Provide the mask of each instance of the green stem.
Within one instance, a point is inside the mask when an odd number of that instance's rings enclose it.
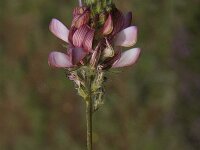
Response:
[[[93,106],[91,90],[91,81],[87,81],[89,82],[88,85],[88,93],[89,91],[88,95],[89,94],[88,98],[86,102],[86,114],[87,130],[87,150],[92,150],[92,118]]]

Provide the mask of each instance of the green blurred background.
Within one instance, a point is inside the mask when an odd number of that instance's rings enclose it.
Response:
[[[121,73],[111,75],[107,84],[107,92],[105,105],[94,115],[94,150],[200,150],[200,43],[199,39],[200,35],[200,0],[116,0],[116,6],[125,12],[132,9],[134,17],[133,23],[137,25],[139,30],[138,42],[136,46],[142,48],[142,52],[139,62],[133,67],[123,69]],[[61,41],[57,39],[49,32],[48,27],[50,20],[54,17],[69,25],[72,18],[72,9],[77,5],[77,1],[71,0],[0,0],[0,150],[85,150],[86,131],[85,120],[85,104],[76,93],[73,87],[73,83],[66,79],[64,71],[59,69],[55,70],[50,68],[47,63],[48,53],[53,50],[63,50]]]

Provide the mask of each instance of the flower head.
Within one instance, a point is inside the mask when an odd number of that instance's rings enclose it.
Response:
[[[132,14],[133,13],[129,12],[126,14],[124,14],[117,9],[116,8],[110,13],[109,13],[105,23],[102,30],[103,36],[103,42],[105,46],[101,48],[101,52],[103,55],[103,60],[100,64],[102,69],[116,68],[129,66],[134,64],[137,60],[139,58],[140,50],[139,48],[132,48],[129,50],[123,52],[121,47],[130,47],[134,46],[137,41],[137,27],[132,25],[131,26],[132,18]]]
[[[92,58],[90,62],[93,64],[95,60],[95,66],[101,65],[103,69],[113,67],[111,68],[123,67],[131,65],[135,63],[139,56],[140,52],[140,48],[133,48],[124,52],[121,51],[122,47],[131,47],[136,43],[137,39],[137,27],[131,25],[132,19],[132,14],[133,13],[129,12],[125,15],[116,8],[111,12],[107,14],[107,17],[102,27],[98,28],[93,28],[90,23],[91,18],[90,17],[91,13],[89,8],[85,7],[76,7],[73,12],[73,18],[70,30],[62,23],[56,19],[52,19],[49,27],[51,32],[56,36],[68,44],[67,50],[65,54],[60,52],[51,52],[49,56],[49,65],[56,67],[69,68],[74,67],[78,65],[80,66],[80,62],[86,57]],[[95,41],[96,45],[95,47],[94,43],[94,38],[99,41]],[[93,48],[95,49],[93,52]]]
[[[133,47],[137,40],[137,27],[132,25],[132,13],[130,12],[124,14],[115,7],[111,0],[100,1],[94,0],[88,0],[84,3],[88,6],[83,6],[81,0],[79,0],[80,7],[76,7],[73,12],[73,19],[70,27],[68,28],[57,19],[52,19],[52,20],[49,26],[50,31],[57,37],[65,42],[67,45],[65,53],[54,51],[49,54],[48,62],[50,66],[58,68],[65,68],[67,71],[67,77],[74,82],[79,95],[86,101],[87,127],[87,144],[88,150],[92,148],[92,124],[92,113],[100,108],[104,101],[104,92],[105,94],[104,84],[106,80],[106,72],[111,68],[119,68],[133,65],[139,57],[140,52],[140,48],[130,48],[129,50],[123,51],[123,47]]]
[[[85,56],[89,54],[92,50],[92,44],[94,36],[94,29],[93,29],[88,25],[89,19],[89,12],[86,7],[78,7],[74,9],[73,16],[74,17],[72,23],[70,30],[62,23],[58,20],[56,19],[52,19],[52,20],[49,27],[50,31],[56,36],[68,44],[68,48],[66,53],[65,54],[60,52],[51,52],[49,56],[49,63],[51,66],[58,67],[68,68],[76,66],[81,61],[85,58]]]

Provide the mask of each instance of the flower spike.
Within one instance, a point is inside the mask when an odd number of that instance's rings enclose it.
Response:
[[[52,19],[52,20],[49,26],[50,31],[57,37],[67,43],[65,47],[67,53],[63,53],[54,51],[49,54],[48,62],[51,67],[64,68],[67,72],[67,78],[74,82],[75,86],[79,95],[85,100],[86,104],[87,135],[87,149],[92,150],[92,114],[100,108],[104,101],[105,87],[104,87],[107,77],[107,72],[111,69],[120,68],[130,66],[136,63],[139,57],[141,50],[138,48],[130,48],[129,50],[123,51],[123,47],[132,47],[137,41],[137,27],[132,25],[132,13],[130,12],[124,14],[116,8],[115,4],[110,0],[101,1],[93,0],[85,0],[83,5],[82,1],[79,0],[79,7],[76,7],[73,11],[73,18],[69,29],[57,19]]]

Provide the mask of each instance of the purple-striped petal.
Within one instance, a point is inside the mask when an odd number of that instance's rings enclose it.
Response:
[[[116,68],[129,66],[134,64],[137,60],[139,58],[140,50],[139,48],[134,48],[129,50],[128,50],[122,53],[120,58],[113,64],[112,68]]]
[[[76,47],[82,47],[83,42],[88,31],[90,30],[88,26],[86,25],[84,25],[82,26],[76,30],[73,36],[73,45]]]
[[[74,27],[79,28],[83,25],[87,24],[88,23],[90,18],[90,14],[88,10],[84,10],[86,11],[82,10],[83,11],[85,12],[82,12],[82,14],[74,16],[72,23],[72,26],[76,26]]]
[[[72,52],[72,61],[73,65],[75,65],[79,63],[87,54],[82,48],[73,48],[71,52]]]
[[[50,31],[56,36],[60,39],[68,43],[68,39],[69,31],[65,25],[58,20],[56,19],[52,19],[52,20],[49,26]]]
[[[53,51],[55,52],[51,52],[49,55],[48,61],[49,65],[53,67],[64,68],[68,68],[73,66],[70,60],[69,56],[66,55],[66,54],[59,52]]]
[[[103,27],[102,33],[104,34],[102,35],[107,35],[111,33],[113,30],[113,24],[112,17],[109,13],[109,15]]]
[[[92,46],[93,42],[94,34],[95,31],[91,29],[90,28],[90,32],[89,30],[87,34],[85,37],[85,39],[83,43],[84,50],[87,52],[90,52],[92,50]]]
[[[132,26],[130,27],[129,27],[123,30],[116,35],[115,41],[114,45],[115,43],[115,46],[119,46],[130,47],[134,45],[136,43],[137,39],[137,28],[136,26]]]
[[[125,14],[124,17],[124,26],[123,27],[124,29],[130,26],[131,26],[132,20],[132,12],[129,12]]]
[[[112,17],[113,21],[113,26],[114,24],[112,34],[113,36],[117,34],[117,33],[123,29],[124,21],[124,16],[121,11],[120,11],[116,9],[117,10],[113,11]]]

